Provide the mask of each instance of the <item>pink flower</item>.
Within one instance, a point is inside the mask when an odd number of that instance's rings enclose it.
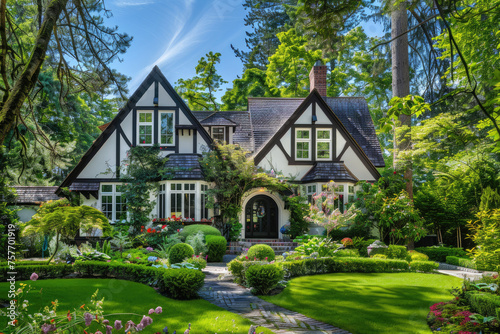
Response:
[[[141,319],[140,326],[141,324],[144,328],[150,325],[153,321],[151,317],[147,316],[143,316],[142,321]]]
[[[154,309],[150,309],[148,312],[149,315],[153,314],[155,311]]]
[[[157,314],[161,314],[162,312],[162,308],[163,307],[159,306],[155,309],[155,313]]]
[[[106,327],[106,334],[112,334],[113,327],[112,327],[108,325]]]
[[[89,327],[91,323],[93,319],[92,313],[91,315],[89,312],[88,312],[87,312],[84,314],[85,326]]]
[[[30,280],[35,281],[40,277],[35,273],[32,273],[30,277]]]
[[[114,324],[114,328],[117,330],[120,330],[123,326],[122,327],[122,322],[120,320],[116,320]]]

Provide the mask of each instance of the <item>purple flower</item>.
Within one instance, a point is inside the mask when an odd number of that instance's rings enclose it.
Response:
[[[161,314],[162,312],[162,308],[163,307],[159,306],[155,309],[155,313],[157,314]]]
[[[35,281],[40,277],[35,273],[32,273],[30,277],[30,280]]]
[[[119,330],[123,327],[122,324],[121,320],[116,320],[114,324],[114,328],[117,330]]]
[[[148,312],[149,315],[153,314],[155,311],[154,309],[150,309]]]
[[[42,333],[44,333],[45,334],[56,330],[56,326],[53,324],[48,324],[46,323],[41,326]]]
[[[88,312],[87,312],[84,314],[85,326],[89,327],[91,323],[93,319],[92,313],[91,315],[89,312]]]
[[[105,325],[108,325],[109,324],[109,320],[105,319],[101,322]]]
[[[108,325],[106,327],[106,334],[112,334],[113,327],[112,327]]]
[[[143,327],[142,323],[140,323],[136,326],[136,330],[138,331],[142,331],[144,329],[144,325]]]
[[[187,328],[186,331],[185,330],[184,334],[189,334],[190,332],[191,325],[189,322],[188,326],[188,330]]]
[[[153,249],[152,247],[147,247],[146,250],[150,252],[154,250]]]
[[[165,326],[162,331],[164,332],[162,333],[167,333],[168,334],[168,326]]]
[[[135,327],[135,323],[131,320],[127,321],[127,322],[125,326],[125,332],[127,332],[131,327]]]
[[[95,334],[104,334],[102,332],[98,330],[98,331],[95,332]]]
[[[144,328],[150,325],[153,321],[153,319],[151,317],[147,316],[143,316],[143,317],[140,323]]]

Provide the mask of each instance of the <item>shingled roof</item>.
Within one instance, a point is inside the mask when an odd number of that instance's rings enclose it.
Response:
[[[303,182],[311,182],[315,181],[320,182],[320,181],[327,182],[330,180],[334,180],[338,182],[355,182],[359,181],[347,168],[343,162],[317,162],[302,179]]]
[[[233,141],[246,150],[252,152],[254,151],[254,140],[252,123],[249,111],[220,111],[216,112],[210,111],[192,111],[193,115],[198,119],[203,126],[211,126],[226,125],[235,126],[235,131],[233,134]],[[230,122],[235,125],[225,124],[220,124],[224,122]]]
[[[35,204],[37,205],[50,200],[57,200],[60,198],[54,192],[59,188],[56,186],[14,186],[17,194],[17,198],[15,200],[15,204],[25,204],[23,205]]]
[[[174,180],[184,180],[203,179],[203,176],[199,160],[200,156],[196,154],[172,154],[168,156],[168,160],[165,165],[166,168],[172,171],[172,176]]]

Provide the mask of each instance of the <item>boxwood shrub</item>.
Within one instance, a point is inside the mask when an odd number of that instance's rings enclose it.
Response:
[[[207,253],[209,262],[222,262],[223,257],[226,253],[227,247],[227,242],[225,238],[221,236],[207,235],[205,238],[206,244],[208,251]]]
[[[194,251],[192,247],[188,244],[184,243],[174,244],[170,249],[169,256],[169,260],[170,264],[180,263],[184,261],[184,259],[189,258],[190,258],[194,255]]]
[[[4,282],[10,275],[6,274],[9,272],[14,271],[16,272],[16,280],[28,280],[33,272],[37,273],[40,277],[47,278],[61,278],[73,273],[74,270],[72,265],[68,264],[52,264],[48,266],[46,262],[42,262],[38,264],[20,265],[16,263],[15,270],[11,270],[9,266],[0,266],[0,276]]]
[[[385,254],[390,259],[394,259],[407,260],[411,259],[405,246],[395,245],[389,245]]]
[[[262,294],[267,295],[271,290],[275,288],[280,281],[283,280],[284,275],[283,270],[279,267],[272,264],[264,264],[266,265],[254,266],[249,267],[245,274],[246,280],[249,286],[255,289],[255,294]]]
[[[285,277],[293,277],[309,275],[321,274],[339,272],[388,272],[409,271],[409,265],[407,261],[401,260],[393,260],[366,258],[342,258],[330,258],[308,259],[282,262],[276,263],[285,271]]]
[[[158,281],[158,287],[160,292],[164,292],[170,297],[176,299],[191,299],[197,297],[197,291],[203,286],[205,274],[199,270],[187,269],[161,269],[161,275]]]
[[[179,234],[180,234],[182,240],[185,240],[188,236],[195,235],[200,231],[206,236],[208,235],[221,236],[221,232],[216,228],[208,225],[198,224],[195,224],[191,225],[185,226]]]
[[[268,264],[268,262],[262,261],[242,261],[238,259],[235,259],[228,263],[228,269],[234,277],[235,281],[242,284],[246,284],[246,272],[250,267],[255,266],[260,266],[266,264]]]
[[[478,269],[476,264],[471,259],[467,258],[458,257],[454,256],[447,256],[446,259],[446,263],[453,265],[464,267],[472,269]]]
[[[492,294],[487,292],[473,291],[468,291],[465,293],[465,297],[474,312],[476,312],[484,316],[495,316],[499,313],[500,305],[500,296]]]
[[[274,251],[269,245],[263,244],[257,244],[250,247],[247,253],[248,257],[251,259],[263,260],[272,261],[275,259],[275,255]]]
[[[431,261],[441,262],[445,262],[447,256],[466,257],[466,251],[460,248],[442,247],[420,247],[415,249],[416,251],[427,255]]]
[[[428,272],[432,272],[437,269],[438,269],[439,265],[439,264],[433,261],[413,261],[411,262],[410,263],[410,267],[412,271]]]

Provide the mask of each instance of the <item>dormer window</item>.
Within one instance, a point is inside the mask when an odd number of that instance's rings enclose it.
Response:
[[[161,111],[159,115],[160,117],[159,131],[160,135],[159,141],[160,145],[174,145],[174,111]]]
[[[225,127],[212,127],[212,138],[215,140],[213,141],[224,142],[225,140]]]
[[[298,128],[300,129],[296,129],[296,137],[295,135],[296,143],[296,159],[299,160],[310,160],[311,156],[311,130],[309,129],[302,129]]]
[[[139,145],[147,146],[153,144],[153,111],[139,111],[138,114],[138,134],[139,132],[138,141]]]

